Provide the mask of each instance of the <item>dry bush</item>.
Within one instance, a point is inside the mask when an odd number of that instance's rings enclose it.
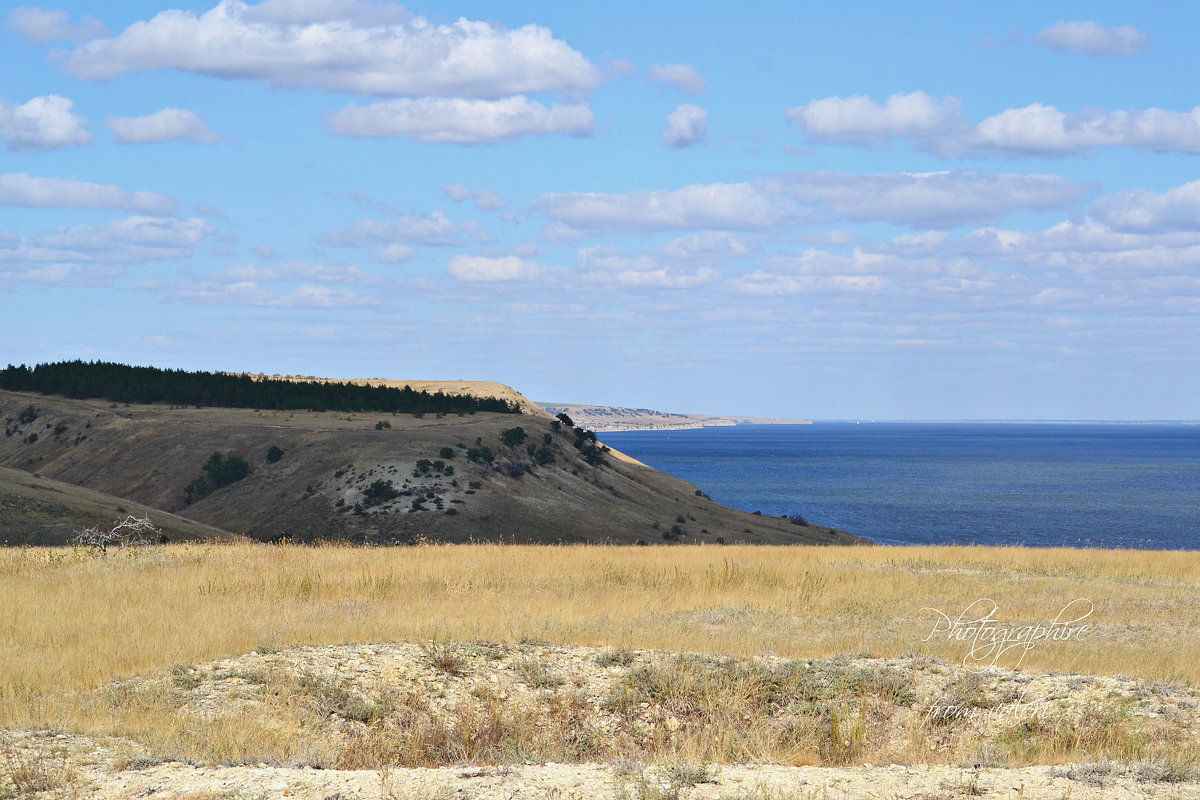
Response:
[[[71,788],[76,776],[74,770],[68,763],[68,756],[65,749],[60,749],[51,757],[20,748],[8,736],[0,736],[0,797],[7,796],[3,779],[7,779],[14,791],[23,797],[47,793],[50,797],[65,798],[72,796]]]
[[[121,550],[132,547],[140,547],[153,545],[158,541],[159,531],[148,517],[137,517],[130,515],[106,530],[97,525],[77,531],[71,541],[79,547],[94,548],[100,555],[107,555],[108,547],[115,546]]]

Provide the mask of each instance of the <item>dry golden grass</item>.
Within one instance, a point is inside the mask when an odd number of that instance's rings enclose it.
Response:
[[[881,656],[928,655],[959,663],[967,650],[964,642],[925,640],[935,623],[934,607],[953,617],[974,601],[990,597],[999,607],[996,620],[1016,626],[1049,621],[1073,599],[1093,602],[1092,632],[1080,641],[1046,643],[1025,655],[1024,667],[1200,683],[1200,553],[959,547],[892,548],[636,547],[473,545],[377,549],[242,544],[159,546],[100,559],[72,549],[0,550],[0,728],[54,725],[73,731],[125,733],[162,748],[207,736],[195,751],[227,753],[234,760],[306,757],[298,749],[309,746],[295,730],[269,730],[248,737],[239,724],[201,726],[183,719],[140,720],[139,702],[159,711],[154,697],[129,697],[127,702],[98,702],[92,689],[119,678],[247,652],[303,645],[388,641],[540,640],[563,644],[811,658],[847,653]],[[1080,749],[1064,730],[1063,753]],[[853,760],[853,753],[834,753],[824,761]]]

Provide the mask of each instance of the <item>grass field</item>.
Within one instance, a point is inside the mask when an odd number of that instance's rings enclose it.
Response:
[[[94,557],[83,549],[27,548],[0,551],[0,727],[53,726],[76,732],[118,731],[137,738],[138,710],[88,703],[89,691],[112,680],[254,651],[267,652],[300,645],[382,642],[529,642],[803,658],[850,654],[930,656],[961,664],[971,645],[931,634],[942,613],[951,619],[984,597],[996,604],[996,623],[1013,628],[1050,622],[1073,601],[1091,601],[1086,635],[1041,643],[1024,654],[1021,667],[1200,684],[1200,552],[1176,552],[956,547],[916,548],[634,547],[482,545],[369,548],[221,544],[161,546]],[[1012,650],[1000,657],[999,666],[1015,666]]]

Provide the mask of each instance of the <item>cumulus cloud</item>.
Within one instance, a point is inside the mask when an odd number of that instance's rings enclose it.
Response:
[[[87,40],[108,34],[105,26],[92,16],[84,16],[78,24],[72,24],[68,12],[61,10],[46,10],[35,7],[18,7],[9,14],[5,26],[16,32],[27,41],[40,45],[53,41]]]
[[[768,229],[777,226],[786,214],[776,201],[751,184],[735,184],[694,184],[676,190],[654,191],[636,191],[624,194],[578,193],[545,194],[533,203],[534,208],[547,217],[576,230],[742,230]]]
[[[870,252],[915,257],[924,257],[933,255],[942,250],[948,238],[948,232],[942,231],[925,231],[917,233],[907,233],[879,243],[864,246],[863,251]]]
[[[685,264],[710,264],[745,258],[753,253],[753,248],[737,235],[722,231],[706,231],[686,235],[668,242],[656,249],[655,254],[661,260]]]
[[[474,199],[476,208],[483,210],[502,210],[508,205],[506,200],[485,188],[481,188],[473,192],[461,183],[451,183],[444,187],[445,195],[455,202],[462,202],[469,199]]]
[[[665,264],[655,255],[632,255],[612,245],[601,245],[581,249],[578,253],[578,268],[583,279],[590,283],[633,287],[674,289],[695,287],[714,281],[720,274],[709,266],[688,270],[676,265]]]
[[[462,243],[461,228],[440,212],[426,215],[414,214],[402,215],[396,219],[383,222],[365,219],[345,228],[325,233],[321,240],[325,245],[356,247],[384,244],[454,245]]]
[[[970,232],[950,243],[953,251],[970,257],[1019,261],[1042,259],[1055,264],[1066,264],[1069,258],[1096,254],[1186,248],[1200,244],[1200,232],[1151,235],[1116,231],[1104,223],[1089,217],[1077,222],[1064,221],[1042,231],[1022,231],[985,227]]]
[[[790,229],[832,215],[856,222],[887,222],[922,229],[943,230],[963,225],[991,223],[1014,211],[1066,209],[1093,188],[1056,175],[1024,175],[957,170],[951,172],[858,174],[817,171],[801,171],[764,176],[755,183],[691,185],[676,190],[638,191],[622,194],[576,193],[543,195],[532,204],[534,209],[553,221],[541,238],[565,244],[576,232],[689,230],[710,232]]]
[[[473,196],[473,192],[464,185],[460,183],[453,183],[445,186],[444,191],[445,195],[455,202],[461,202]]]
[[[813,100],[804,105],[788,109],[787,114],[791,121],[815,140],[839,143],[850,143],[874,146],[883,145],[893,138],[905,138],[920,141],[946,136],[963,127],[960,100],[951,96],[940,101],[921,91],[909,93],[894,93],[882,104],[867,96],[831,97]]]
[[[0,98],[0,138],[11,151],[22,151],[63,148],[90,145],[93,137],[87,129],[87,120],[71,111],[73,103],[70,99],[57,95],[48,95],[34,98],[21,105],[16,105],[4,98]]]
[[[29,239],[30,255],[38,260],[105,261],[135,261],[189,257],[202,240],[216,232],[204,220],[197,218],[183,220],[155,217],[135,216],[126,219],[116,220],[97,227],[83,225],[36,232]]]
[[[1090,215],[1119,231],[1139,233],[1158,233],[1180,231],[1200,233],[1200,181],[1192,181],[1159,194],[1142,189],[1120,191],[1101,198],[1095,203]]]
[[[208,126],[192,111],[184,109],[166,108],[148,115],[139,117],[110,117],[106,122],[120,143],[157,143],[178,140],[184,140],[205,143],[219,142],[222,138]]]
[[[498,195],[484,188],[480,188],[475,194],[475,204],[478,209],[483,210],[499,210],[504,209],[507,205],[507,201]]]
[[[94,263],[98,262],[117,263],[190,257],[202,239],[216,233],[203,220],[196,218],[184,220],[156,217],[135,216],[126,219],[116,220],[101,226],[74,226],[34,232],[29,238],[19,240],[14,247],[0,247],[0,261],[33,262]]]
[[[25,173],[0,174],[0,206],[13,206],[47,208],[95,208],[118,209],[153,214],[170,214],[177,208],[177,201],[172,198],[145,191],[130,192],[114,186],[97,184],[68,179],[32,177]]]
[[[1128,56],[1144,52],[1149,44],[1149,35],[1128,25],[1124,25],[1106,29],[1094,21],[1061,21],[1039,32],[1035,38],[1037,42],[1059,51],[1087,53],[1094,56]]]
[[[662,135],[662,141],[668,146],[674,148],[684,148],[707,141],[707,129],[708,111],[698,106],[687,104],[681,104],[667,116],[667,126]]]
[[[382,263],[392,264],[403,263],[415,260],[419,255],[419,251],[410,245],[401,243],[393,243],[387,245],[376,254],[376,259]]]
[[[894,139],[906,140],[917,148],[941,155],[954,156],[968,153],[1057,156],[1085,152],[1096,147],[1125,147],[1191,153],[1200,152],[1200,106],[1184,113],[1156,108],[1137,110],[1067,112],[1039,103],[1005,110],[972,125],[962,116],[960,100],[951,96],[939,101],[921,92],[892,95],[884,104],[864,96],[822,98],[788,110],[788,117],[814,141],[881,147]]]
[[[521,259],[515,256],[492,257],[462,254],[458,254],[449,259],[448,270],[450,275],[460,280],[475,282],[496,282],[531,279],[539,273],[538,265],[534,262]]]
[[[764,260],[763,266],[732,281],[732,288],[741,293],[764,296],[804,294],[816,294],[854,296],[875,295],[889,303],[915,298],[921,302],[934,295],[974,296],[993,290],[996,285],[994,278],[985,268],[967,259],[944,254],[935,246],[920,248],[920,252],[904,252],[904,248],[895,248],[889,253],[882,252],[885,248],[856,248],[850,253],[836,253],[818,249],[809,249],[797,254],[781,254]]]
[[[108,80],[130,71],[171,69],[228,79],[256,80],[283,87],[313,87],[332,91],[384,96],[414,95],[448,97],[493,98],[532,92],[587,92],[603,81],[602,71],[543,27],[532,24],[513,30],[489,23],[465,20],[438,25],[422,17],[411,17],[389,4],[354,2],[272,2],[254,6],[235,0],[224,0],[201,16],[190,10],[170,9],[132,25],[114,37],[94,40],[75,49],[65,64],[69,72],[87,80]]]
[[[1074,203],[1088,190],[1087,186],[1056,175],[1023,175],[956,170],[948,172],[915,174],[907,173],[859,175],[819,171],[790,173],[770,177],[764,181],[765,188],[807,203],[826,205],[842,218],[857,221],[883,221],[920,228],[943,229],[969,224],[986,224],[1014,211],[1063,209]]]
[[[692,94],[698,93],[706,87],[707,79],[702,76],[689,64],[654,64],[649,68],[648,77],[652,80],[667,83],[685,92]]]
[[[1082,152],[1095,147],[1131,147],[1159,151],[1200,153],[1200,106],[1186,113],[1155,109],[1074,114],[1061,112],[1053,106],[1035,103],[1023,108],[1006,110],[982,121],[976,128],[973,145],[974,149],[989,149],[1011,154],[1031,154],[1060,155]]]
[[[595,116],[585,104],[546,106],[519,95],[498,100],[471,100],[460,98],[436,98],[428,97],[388,101],[362,106],[351,104],[329,117],[325,125],[330,132],[340,135],[364,138],[403,136],[417,141],[437,143],[472,144],[501,141],[527,135],[541,135],[563,133],[575,136],[588,136],[592,131]]]

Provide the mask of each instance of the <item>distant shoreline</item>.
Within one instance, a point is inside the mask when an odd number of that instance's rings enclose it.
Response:
[[[789,425],[803,425],[812,424],[811,420],[673,413],[641,408],[609,407],[581,404],[539,403],[541,407],[554,416],[564,412],[576,423],[597,433],[631,431],[684,430],[712,427],[727,427],[746,424]]]

